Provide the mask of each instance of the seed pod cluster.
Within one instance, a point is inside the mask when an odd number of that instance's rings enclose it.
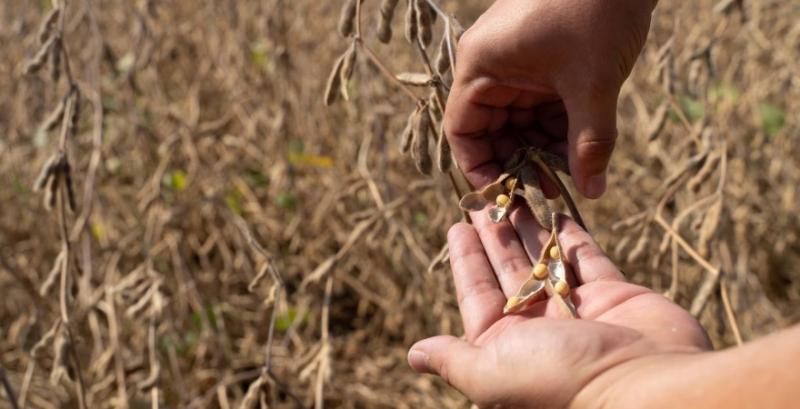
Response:
[[[392,36],[392,29],[391,24],[397,4],[398,4],[399,0],[383,0],[380,7],[378,23],[378,32],[377,36],[379,40],[384,43],[389,43]]]

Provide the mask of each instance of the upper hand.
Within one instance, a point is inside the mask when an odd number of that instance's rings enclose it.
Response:
[[[580,319],[566,318],[556,302],[541,301],[524,313],[504,316],[501,309],[531,272],[530,259],[536,259],[547,236],[527,210],[517,210],[511,214],[510,220],[495,224],[488,221],[485,212],[472,214],[475,226],[462,223],[453,226],[448,235],[450,258],[465,335],[464,339],[440,335],[419,342],[409,351],[409,363],[416,371],[437,374],[482,407],[583,407],[585,402],[599,404],[605,394],[617,387],[619,373],[630,377],[634,368],[651,358],[680,356],[710,349],[708,338],[696,320],[686,311],[662,296],[646,288],[629,283],[586,232],[569,219],[562,217],[560,243],[573,272],[571,296]],[[517,228],[519,239],[510,222]]]
[[[458,61],[445,115],[445,129],[456,159],[472,184],[482,186],[498,176],[503,161],[525,140],[533,145],[567,155],[576,186],[583,196],[598,198],[606,188],[605,173],[616,139],[616,106],[620,87],[629,74],[646,38],[654,0],[497,0],[463,36],[458,45]],[[547,196],[555,196],[556,190],[545,185]]]

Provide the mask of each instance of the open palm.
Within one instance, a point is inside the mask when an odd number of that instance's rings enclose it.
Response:
[[[519,209],[511,215],[511,220],[493,225],[483,212],[473,214],[474,226],[462,223],[453,226],[449,233],[450,257],[465,333],[464,340],[447,335],[430,338],[414,345],[409,354],[409,361],[414,370],[438,374],[482,407],[544,407],[549,408],[582,406],[584,401],[595,404],[621,379],[622,367],[629,369],[646,364],[648,357],[698,352],[711,348],[705,332],[689,313],[659,294],[643,287],[627,283],[620,272],[585,231],[568,218],[562,218],[559,240],[574,274],[569,278],[573,290],[570,296],[576,306],[579,319],[567,318],[556,303],[543,300],[521,314],[503,316],[502,307],[530,273],[531,263],[548,237],[526,209]]]

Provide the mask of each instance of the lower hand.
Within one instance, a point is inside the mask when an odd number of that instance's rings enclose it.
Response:
[[[513,295],[530,273],[530,259],[536,259],[549,234],[541,229],[527,210],[516,210],[509,220],[493,225],[482,212],[473,214],[474,226],[460,222],[451,228],[448,235],[450,258],[465,335],[464,339],[448,336],[438,336],[418,342],[409,351],[409,363],[415,371],[439,375],[481,407],[541,407],[551,408],[599,406],[608,393],[623,387],[622,374],[628,379],[650,360],[697,353],[711,348],[704,330],[689,313],[663,296],[643,287],[626,282],[621,273],[586,232],[566,217],[562,217],[559,240],[573,272],[571,297],[576,306],[579,319],[569,319],[556,303],[543,300],[524,313],[504,316],[502,310],[508,296]],[[510,223],[514,223],[520,239]]]

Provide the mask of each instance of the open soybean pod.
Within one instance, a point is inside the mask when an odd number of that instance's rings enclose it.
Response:
[[[577,312],[575,307],[571,300],[570,295],[571,290],[567,280],[567,271],[568,265],[565,259],[565,253],[562,248],[558,239],[559,227],[557,213],[553,213],[552,219],[551,246],[546,250],[549,258],[548,263],[549,280],[546,281],[545,288],[549,297],[554,298],[561,308],[565,315],[573,318],[577,318]]]
[[[543,247],[539,259],[533,267],[530,276],[521,286],[515,295],[509,298],[504,309],[505,314],[518,312],[526,310],[536,302],[542,298],[543,289],[550,298],[555,298],[565,314],[573,318],[577,316],[575,308],[569,296],[570,290],[567,280],[567,271],[568,265],[565,260],[565,256],[558,239],[558,215],[553,213],[551,224],[553,225],[550,238]]]

